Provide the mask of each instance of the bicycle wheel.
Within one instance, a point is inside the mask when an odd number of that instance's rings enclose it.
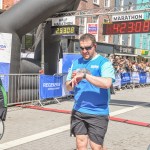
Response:
[[[0,141],[2,139],[4,132],[4,123],[1,119],[0,117]]]

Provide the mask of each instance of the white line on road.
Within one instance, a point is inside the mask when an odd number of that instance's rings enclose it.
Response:
[[[1,144],[0,145],[0,150],[4,150],[10,148],[23,144],[33,141],[43,138],[45,138],[45,137],[53,135],[59,133],[66,131],[70,128],[70,125],[67,125],[63,126],[50,130],[36,134],[29,136],[25,137],[15,140]]]
[[[128,112],[136,109],[150,104],[150,103],[143,103],[139,105],[137,105],[132,107],[126,108],[116,111],[110,113],[110,116],[114,116]]]
[[[63,126],[53,129],[43,132],[29,136],[28,136],[18,139],[8,142],[1,144],[0,145],[0,150],[3,150],[8,149],[13,147],[18,146],[22,144],[23,144],[33,141],[43,138],[53,135],[66,131],[70,129],[70,125],[66,125],[64,126]],[[141,105],[137,105],[133,107],[123,109],[113,112],[110,113],[110,116],[113,116],[121,114],[127,112],[134,110],[143,106],[149,105],[149,103],[142,103]]]

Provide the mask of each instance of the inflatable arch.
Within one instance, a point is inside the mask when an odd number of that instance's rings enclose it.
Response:
[[[11,54],[10,52],[9,66],[7,67],[7,63],[1,63],[3,61],[0,61],[0,70],[0,74],[2,74],[1,69],[4,70],[6,69],[10,71],[5,72],[6,74],[31,73],[36,73],[38,72],[34,72],[34,67],[35,68],[39,69],[41,64],[40,65],[41,59],[41,47],[40,45],[41,41],[38,42],[35,48],[35,58],[30,60],[26,59],[22,60],[20,58],[20,54],[21,42],[22,36],[31,31],[36,27],[37,27],[46,20],[56,14],[56,13],[69,11],[76,10],[79,4],[80,0],[21,0],[20,2],[15,5],[11,8],[0,15],[0,42],[3,41],[3,34],[7,34],[11,35],[11,42],[7,45],[11,45],[10,48]],[[52,36],[51,31],[51,23],[50,21],[46,23],[44,30],[44,64],[46,64],[45,74],[52,75],[56,73],[57,73],[57,71],[60,47],[60,41],[61,37],[59,36],[56,37]],[[8,83],[9,88],[5,87],[6,91],[8,91],[10,96],[12,92],[18,94],[20,91],[19,86],[25,86],[23,85],[19,85],[18,87],[18,82],[16,79],[16,83],[13,83],[9,78]],[[14,103],[15,99],[12,95],[8,100]],[[3,43],[7,44],[8,40],[6,39]],[[6,48],[4,47],[1,48],[2,44],[1,46],[0,44],[0,50]],[[9,86],[13,84],[13,89]],[[26,90],[31,91],[28,88],[24,90]]]
[[[19,73],[20,69],[20,50],[21,40],[22,36],[29,32],[39,25],[40,23],[44,22],[47,18],[51,17],[55,14],[63,11],[67,11],[76,10],[79,4],[80,0],[22,0],[17,4],[15,5],[11,8],[0,15],[0,33],[12,33],[12,37],[11,56],[10,69],[10,73]],[[45,54],[45,63],[48,69],[46,71],[47,74],[53,74],[57,72],[57,65],[59,49],[59,45],[60,37],[52,37],[51,33],[50,24],[49,22],[45,27],[45,39],[44,43],[45,47],[44,46]],[[36,61],[40,58],[39,54],[35,54],[37,60],[34,61]]]

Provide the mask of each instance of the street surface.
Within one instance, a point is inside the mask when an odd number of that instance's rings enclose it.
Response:
[[[0,143],[0,150],[5,150],[3,149],[12,150],[75,150],[75,138],[70,136],[69,132],[70,114],[63,113],[59,113],[58,114],[59,110],[63,110],[63,112],[71,111],[73,100],[66,99],[60,102],[60,104],[53,104],[45,105],[44,107],[47,111],[27,108],[15,107],[8,108],[8,112],[7,117],[5,123],[5,133]],[[146,87],[142,88],[121,90],[123,91],[117,91],[115,95],[112,95],[112,99],[110,103],[110,109],[111,111],[110,116],[127,120],[130,120],[131,124],[123,122],[114,121],[110,120],[108,131],[107,131],[104,145],[109,150],[147,150],[147,148],[150,143],[150,126],[145,127],[146,123],[150,124],[150,87]],[[48,111],[52,108],[57,110],[58,108],[57,112]]]

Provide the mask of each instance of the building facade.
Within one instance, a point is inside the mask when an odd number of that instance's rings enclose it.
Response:
[[[78,22],[80,27],[79,35],[83,34],[84,33],[92,33],[95,35],[97,42],[101,42],[114,44],[113,43],[113,36],[109,35],[103,35],[103,23],[112,21],[111,20],[111,18],[107,15],[92,15],[92,10],[95,11],[93,10],[100,9],[98,10],[105,9],[110,10],[114,8],[115,4],[114,0],[81,0],[80,5],[79,4],[78,10],[91,10],[91,16],[86,16],[80,17]],[[96,32],[94,33],[93,33],[93,29]]]
[[[135,37],[135,47],[145,50],[150,50],[150,33],[142,33],[140,34],[136,34]],[[144,12],[144,20],[149,20],[150,18],[150,12]],[[149,0],[137,0],[137,4],[143,3],[147,3],[150,2]],[[140,7],[139,5],[137,8]],[[145,7],[143,6],[142,6],[143,8]]]
[[[2,4],[2,9],[6,10],[10,8],[15,4],[21,0],[0,0],[0,1]]]
[[[74,50],[68,51],[68,45],[70,44],[68,40],[69,38],[74,39],[78,39],[82,34],[87,33],[92,33],[96,38],[97,42],[103,43],[105,44],[120,45],[120,47],[130,47],[134,47],[138,49],[139,50],[150,50],[150,33],[130,34],[126,34],[120,35],[122,34],[112,35],[103,35],[103,24],[108,22],[112,23],[112,16],[106,14],[106,16],[104,13],[102,14],[93,15],[92,11],[97,10],[102,10],[100,9],[107,10],[107,11],[112,10],[116,7],[117,8],[118,7],[121,12],[126,5],[130,11],[131,9],[132,11],[132,5],[137,4],[138,4],[137,8],[138,10],[140,6],[141,7],[140,3],[147,3],[150,1],[148,0],[81,0],[81,1],[78,7],[77,11],[82,11],[83,15],[77,16],[76,17],[76,23],[79,27],[79,35],[70,37],[63,37],[63,41],[64,49],[65,52],[74,52]],[[23,48],[26,49],[30,48],[31,46],[34,42],[34,36],[35,32],[31,32],[31,35],[30,33],[23,37]],[[9,9],[9,8],[21,0],[0,0],[0,7],[5,10]],[[148,12],[144,14],[144,19],[150,20],[150,12],[149,14]],[[75,42],[73,49],[77,49],[78,46],[79,48],[78,42]],[[87,10],[91,11],[90,15],[84,15],[84,12],[84,11],[88,11]]]
[[[135,54],[137,54],[139,58],[137,59],[142,60],[145,58],[147,59],[150,54],[150,33],[135,33],[133,34],[122,34],[114,35],[114,43],[117,44],[119,40],[119,44],[122,45],[132,46],[136,48]],[[115,7],[126,6],[126,9],[128,6],[128,10],[135,10],[139,10],[147,8],[147,7],[150,2],[149,0],[115,0]],[[144,18],[143,16],[142,20],[149,20],[150,18],[150,13],[148,12],[139,12],[137,11],[137,14],[143,14]],[[145,5],[142,4],[146,3],[145,4]],[[124,10],[123,8],[122,11]],[[135,6],[136,4],[136,8]]]

